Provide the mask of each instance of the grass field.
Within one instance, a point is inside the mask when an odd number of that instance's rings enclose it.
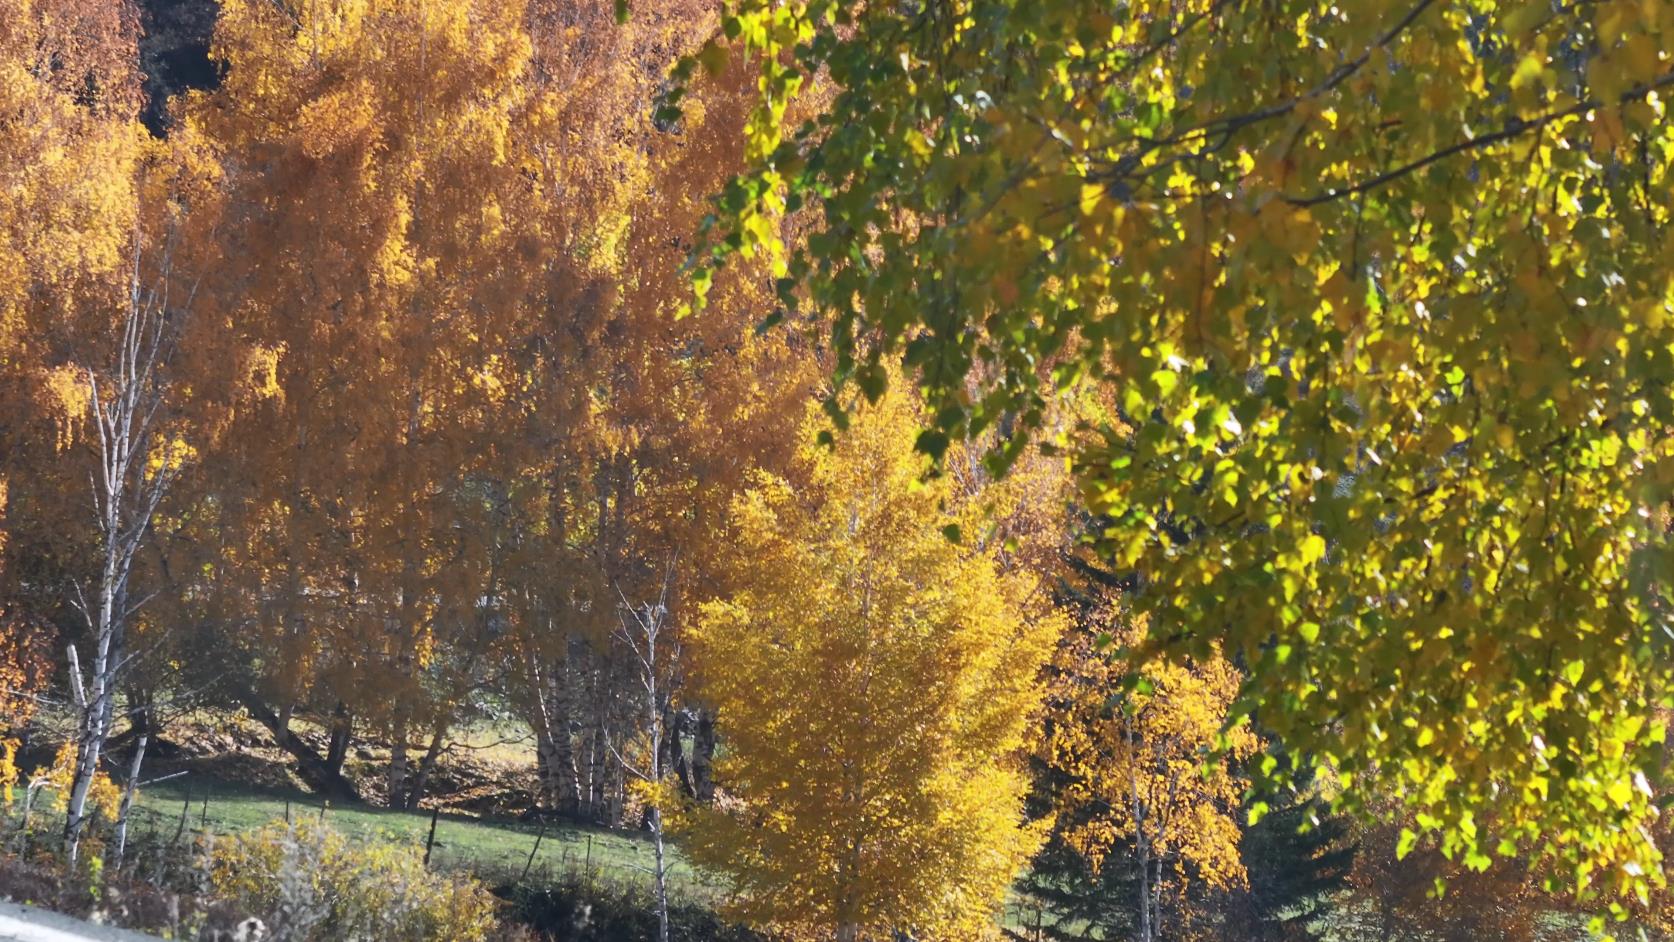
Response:
[[[443,814],[437,816],[432,862],[438,868],[469,870],[490,881],[519,876],[527,867],[532,877],[588,874],[594,880],[650,886],[654,856],[650,842],[635,833],[569,824],[538,825]],[[190,783],[184,778],[157,783],[139,791],[132,828],[137,840],[172,840],[177,833],[189,836],[207,831],[227,835],[287,818],[324,819],[332,828],[354,839],[386,841],[424,847],[433,821],[430,813],[397,811],[363,805],[331,806],[306,793],[246,788],[230,783],[199,780]],[[671,845],[671,890],[682,896],[714,897],[720,890],[682,860]],[[40,806],[50,806],[50,798],[42,795]]]

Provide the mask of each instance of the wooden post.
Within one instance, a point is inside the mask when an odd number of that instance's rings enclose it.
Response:
[[[30,848],[30,832],[32,817],[33,802],[36,794],[36,788],[31,785],[26,788],[18,842],[19,854],[27,860]]]
[[[170,844],[178,844],[182,837],[189,815],[192,796],[190,783],[189,782],[187,790],[183,803],[182,810],[176,833]]]
[[[537,854],[547,826],[547,821],[544,817],[541,822],[541,827],[537,834],[537,838],[526,861],[525,867],[519,879],[519,884],[527,879],[528,874]]]
[[[427,869],[430,864],[435,838],[440,808],[439,804],[434,807],[430,824],[423,857],[423,864]]]
[[[327,800],[323,801],[319,814],[318,823],[323,826],[330,803],[328,798]]]
[[[584,873],[588,882],[591,882],[591,864],[592,842],[592,834],[587,835],[586,856],[584,864]]]
[[[288,826],[292,823],[291,800],[287,796],[285,803],[284,818]]]

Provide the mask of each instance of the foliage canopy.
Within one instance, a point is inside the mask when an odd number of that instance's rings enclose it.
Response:
[[[837,376],[876,396],[892,358],[915,367],[933,408],[919,447],[939,456],[954,439],[1010,421],[1037,426],[1055,386],[1089,376],[1109,386],[1118,414],[1073,441],[1084,500],[1103,515],[1109,556],[1144,573],[1154,633],[1201,657],[1218,642],[1252,667],[1238,711],[1256,712],[1296,762],[1402,794],[1422,835],[1475,870],[1519,850],[1564,869],[1575,886],[1635,896],[1659,880],[1651,781],[1663,725],[1648,720],[1666,696],[1666,608],[1654,583],[1669,564],[1666,528],[1656,513],[1674,476],[1674,321],[1670,320],[1674,130],[1666,118],[1674,5],[1658,0],[1553,5],[1545,0],[1281,0],[1275,3],[940,0],[914,4],[736,0],[723,31],[759,70],[759,100],[747,133],[751,167],[723,191],[696,283],[735,253],[777,258],[783,302],[832,313]],[[826,101],[814,119],[791,127],[786,109],[819,75]],[[787,250],[775,220],[800,213],[808,235]],[[679,66],[682,79],[728,55],[720,42]],[[1025,447],[1019,435],[992,457],[1001,467]]]

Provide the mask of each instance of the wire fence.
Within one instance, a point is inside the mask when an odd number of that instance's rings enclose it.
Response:
[[[491,885],[580,886],[624,892],[655,892],[655,871],[650,844],[625,832],[586,828],[567,822],[517,823],[491,822],[434,812],[424,815],[296,799],[283,800],[276,812],[265,814],[223,794],[204,788],[185,791],[177,807],[167,808],[136,804],[130,811],[128,845],[131,862],[168,853],[182,859],[222,839],[277,821],[308,821],[332,827],[354,840],[376,840],[409,845],[436,871],[468,873]],[[0,804],[0,852],[21,856],[58,845],[65,815],[52,792],[43,790],[29,801]],[[712,905],[727,895],[716,883],[671,854],[664,871],[671,899]],[[109,846],[114,825],[102,820],[92,834]]]
[[[597,831],[566,822],[525,823],[491,822],[433,813],[423,815],[297,799],[283,801],[277,814],[263,814],[239,803],[248,793],[217,794],[213,789],[185,790],[176,808],[135,805],[130,812],[128,859],[117,864],[149,869],[156,875],[201,866],[205,851],[217,841],[278,820],[327,824],[353,840],[383,840],[410,845],[432,870],[467,873],[490,885],[541,888],[574,887],[654,897],[656,886],[648,842],[620,831]],[[57,846],[64,818],[50,793],[36,797],[27,823],[18,802],[0,806],[0,852],[26,856],[33,850]],[[729,896],[721,882],[676,859],[665,869],[670,901],[714,907]],[[1000,930],[1011,939],[1041,942],[1051,921],[1040,901],[1021,893],[1009,897],[1000,914]],[[96,835],[108,841],[111,824],[104,822]],[[380,827],[366,819],[405,824],[400,828]],[[625,848],[646,859],[622,860]]]

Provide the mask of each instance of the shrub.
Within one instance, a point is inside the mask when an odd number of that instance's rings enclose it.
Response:
[[[273,942],[341,942],[400,940],[415,942],[479,942],[488,938],[495,927],[494,898],[474,879],[460,875],[438,875],[426,869],[415,847],[384,842],[351,841],[326,826],[277,822],[218,842],[209,856],[210,882],[215,895],[267,923]]]
[[[74,773],[77,750],[75,741],[67,741],[59,748],[50,767],[37,768],[32,777],[34,781],[54,791],[56,808],[60,812],[67,812]],[[122,794],[120,789],[105,771],[98,770],[89,786],[87,801],[89,813],[113,823],[119,815]],[[15,754],[8,753],[8,765]]]

